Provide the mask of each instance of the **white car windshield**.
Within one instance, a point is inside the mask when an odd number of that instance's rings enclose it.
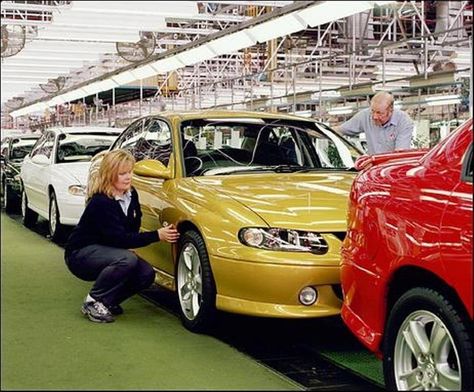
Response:
[[[75,133],[73,134],[64,134],[60,136],[57,153],[57,163],[62,163],[82,161],[89,161],[98,153],[109,148],[118,135],[105,133],[85,133],[83,134]]]

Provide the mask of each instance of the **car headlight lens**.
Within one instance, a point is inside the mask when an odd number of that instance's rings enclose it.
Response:
[[[316,254],[323,254],[327,253],[328,247],[327,243],[320,233],[304,231],[275,228],[266,228],[251,227],[241,229],[239,233],[239,239],[242,244],[253,247],[270,250],[285,251],[289,251],[310,252]]]
[[[73,195],[78,196],[85,196],[86,192],[86,187],[81,185],[72,185],[68,187],[68,192]]]

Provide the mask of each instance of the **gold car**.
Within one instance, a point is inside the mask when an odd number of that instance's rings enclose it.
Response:
[[[175,224],[181,234],[179,244],[160,242],[137,250],[138,255],[155,267],[158,284],[176,292],[179,299],[181,318],[185,327],[193,331],[203,331],[209,327],[217,310],[256,316],[291,318],[323,317],[339,314],[341,305],[339,267],[341,242],[346,233],[346,210],[349,190],[354,177],[354,161],[362,152],[325,125],[313,120],[280,114],[225,111],[204,111],[184,113],[163,113],[138,119],[123,131],[112,147],[130,150],[137,160],[134,170],[133,183],[139,194],[143,214],[142,230],[155,230],[163,225]]]

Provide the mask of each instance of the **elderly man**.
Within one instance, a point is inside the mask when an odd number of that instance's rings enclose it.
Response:
[[[394,100],[392,94],[385,92],[378,92],[371,100],[370,108],[364,109],[359,112],[339,127],[339,132],[344,135],[353,136],[357,135],[362,132],[365,132],[367,143],[368,154],[374,154],[388,152],[410,148],[413,132],[413,122],[407,114],[399,110],[394,108]]]

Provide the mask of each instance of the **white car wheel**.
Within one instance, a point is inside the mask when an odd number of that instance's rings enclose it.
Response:
[[[39,215],[28,207],[28,199],[25,190],[22,191],[21,205],[22,219],[23,225],[30,228],[34,226],[36,223]]]
[[[49,231],[51,238],[55,241],[59,241],[63,239],[64,233],[64,226],[60,222],[60,218],[58,206],[56,196],[53,190],[50,195],[49,210]]]

